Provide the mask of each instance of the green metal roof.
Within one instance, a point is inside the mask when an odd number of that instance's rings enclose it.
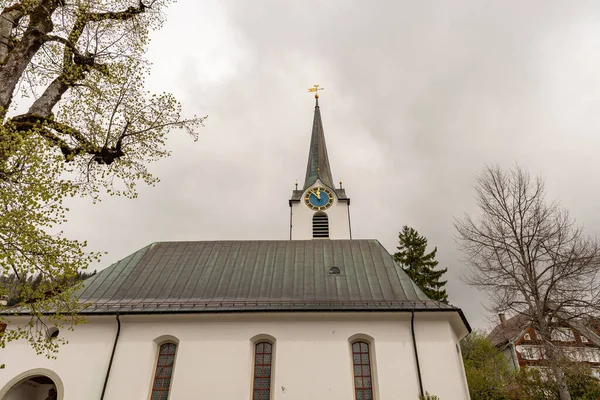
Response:
[[[230,241],[162,242],[149,245],[107,268],[84,282],[85,286],[78,294],[81,301],[93,303],[84,313],[218,312],[236,311],[307,311],[416,310],[461,311],[455,307],[431,300],[411,281],[381,244],[375,240],[307,240],[303,241]],[[332,267],[339,268],[339,274],[330,274]]]

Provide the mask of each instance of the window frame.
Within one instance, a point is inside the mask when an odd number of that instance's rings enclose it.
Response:
[[[250,341],[251,346],[250,349],[250,374],[251,378],[250,385],[250,394],[249,396],[250,400],[254,400],[254,392],[256,365],[257,346],[262,343],[267,343],[271,345],[271,352],[269,384],[269,394],[268,399],[271,400],[273,397],[273,390],[275,379],[276,350],[276,342],[275,338],[269,335],[261,334],[253,337]]]
[[[521,346],[520,352],[519,350],[517,350],[521,355],[521,359],[530,361],[541,360],[545,359],[545,350],[543,346],[529,345]]]
[[[377,400],[379,398],[378,393],[378,383],[376,363],[375,344],[374,339],[368,335],[358,334],[359,335],[354,335],[348,339],[349,359],[349,363],[350,381],[354,400],[357,400],[357,392],[355,371],[354,366],[354,353],[353,346],[355,343],[362,342],[368,344],[369,369],[370,371],[371,387],[370,387],[373,400]],[[364,365],[360,363],[361,367]],[[360,390],[363,388],[357,388]]]
[[[600,363],[600,349],[599,349],[595,347],[585,347],[585,352],[588,356],[588,362],[596,363]]]
[[[567,327],[556,327],[552,329],[551,334],[551,341],[564,342],[573,342],[575,341],[575,337],[574,332],[573,330]]]
[[[154,385],[157,378],[158,367],[159,367],[158,363],[160,359],[161,354],[160,353],[161,347],[166,344],[171,344],[175,345],[175,350],[173,362],[171,369],[170,381],[169,386],[167,392],[167,400],[170,398],[171,390],[173,384],[174,374],[177,362],[177,357],[179,349],[180,344],[179,340],[175,337],[170,335],[164,335],[154,340],[155,346],[155,354],[154,361],[151,373],[150,382],[150,388],[148,398],[150,400],[152,400],[152,396],[154,392]]]

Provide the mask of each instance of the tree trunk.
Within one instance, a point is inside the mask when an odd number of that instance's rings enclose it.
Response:
[[[559,395],[560,400],[571,400],[571,396],[567,383],[564,371],[560,364],[562,355],[559,352],[552,344],[547,344],[545,347],[548,358],[556,383]]]
[[[571,396],[567,385],[566,378],[564,372],[561,367],[557,366],[553,366],[553,370],[559,394],[560,400],[571,400]]]

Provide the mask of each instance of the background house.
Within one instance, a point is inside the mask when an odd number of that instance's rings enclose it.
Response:
[[[526,316],[520,315],[507,319],[504,314],[499,314],[499,322],[490,333],[488,337],[492,342],[504,355],[512,367],[517,370],[524,367],[544,368],[547,359],[542,341],[530,324]],[[572,361],[586,363],[592,368],[592,372],[595,377],[600,378],[600,348],[597,344],[599,337],[589,337],[600,332],[594,324],[585,334],[566,323],[562,326],[554,329],[552,336],[552,344],[560,348],[565,356]]]

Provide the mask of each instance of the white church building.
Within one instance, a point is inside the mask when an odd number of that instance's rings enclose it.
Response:
[[[86,280],[78,298],[92,306],[83,311],[88,322],[70,331],[63,329],[57,334],[69,341],[53,360],[37,354],[24,342],[12,342],[0,352],[0,358],[7,368],[0,370],[0,400],[46,400],[52,388],[58,400],[410,400],[416,400],[427,391],[443,400],[469,399],[459,342],[471,330],[460,308],[430,300],[395,263],[391,254],[376,240],[352,239],[349,209],[350,201],[344,189],[334,186],[326,147],[320,109],[317,97],[305,182],[291,194],[289,240],[157,242],[146,246]],[[10,317],[13,325],[27,321],[26,317]]]

